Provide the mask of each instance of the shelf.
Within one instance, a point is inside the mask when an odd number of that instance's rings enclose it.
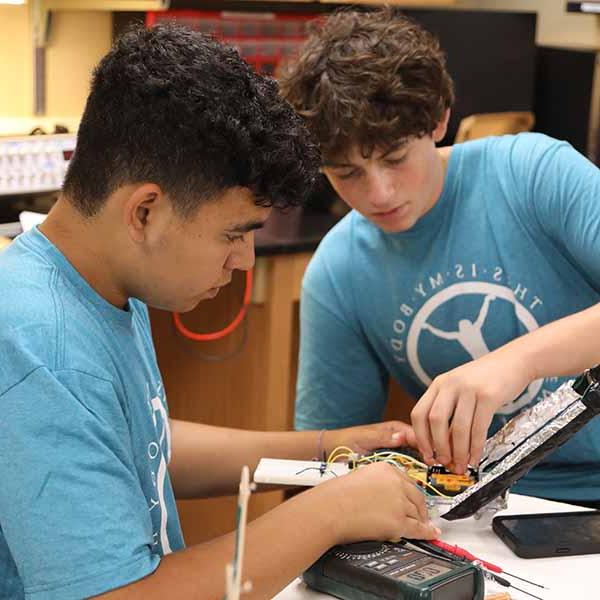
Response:
[[[341,4],[350,5],[354,4],[373,5],[377,5],[381,6],[387,4],[396,5],[400,7],[414,7],[427,8],[437,6],[447,6],[455,4],[457,0],[316,0],[322,4]],[[287,0],[294,2],[309,2],[315,0]],[[251,2],[253,0],[246,0]]]
[[[347,4],[380,5],[388,4],[400,7],[423,8],[427,8],[443,6],[450,6],[455,4],[457,0],[389,0],[386,2],[383,0],[320,0],[321,3],[326,4]]]
[[[567,12],[572,12],[592,14],[600,14],[600,1],[587,1],[585,2],[567,2]]]
[[[332,11],[338,5],[350,6],[355,5],[370,5],[381,6],[389,4],[403,8],[419,8],[424,9],[456,5],[457,0],[220,0],[170,0],[170,10],[186,9],[203,10],[233,10],[272,11],[303,11],[319,13]],[[74,1],[72,0],[54,0],[58,1]]]

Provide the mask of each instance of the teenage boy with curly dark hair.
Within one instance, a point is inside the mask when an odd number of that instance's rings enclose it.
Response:
[[[0,599],[65,599],[101,596],[119,598],[223,598],[225,565],[233,557],[233,534],[185,549],[174,499],[236,493],[242,464],[254,467],[261,456],[310,459],[319,445],[330,448],[342,444],[367,449],[410,442],[408,427],[396,423],[325,432],[248,432],[170,420],[153,346],[146,304],[173,311],[188,311],[226,285],[235,269],[248,270],[254,263],[253,231],[263,225],[273,207],[302,202],[318,169],[318,155],[301,120],[279,95],[275,82],[255,74],[234,50],[190,30],[172,25],[131,31],[121,38],[96,69],[61,197],[42,226],[20,236],[0,257],[0,348]],[[437,530],[428,522],[422,495],[401,472],[381,463],[314,488],[257,519],[248,528],[244,576],[254,584],[249,598],[269,598],[333,544],[369,538],[434,537]]]
[[[600,288],[600,171],[568,145],[539,134],[493,137],[436,149],[445,135],[454,90],[438,41],[417,24],[388,8],[371,12],[340,11],[315,30],[281,80],[282,92],[302,116],[322,148],[322,171],[343,200],[353,209],[323,240],[305,275],[301,303],[301,348],[295,424],[300,429],[348,426],[381,420],[390,376],[418,401],[411,414],[418,445],[429,464],[435,459],[463,473],[468,463],[478,464],[489,425],[494,431],[514,413],[559,387],[561,377],[600,361],[597,339],[597,309],[580,313],[571,325],[574,339],[567,337],[568,326],[535,332],[492,354],[486,353],[544,325],[598,303]],[[587,504],[600,504],[600,420],[595,420],[515,486],[520,493]]]

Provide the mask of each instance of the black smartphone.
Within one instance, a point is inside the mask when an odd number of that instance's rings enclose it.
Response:
[[[498,516],[494,518],[492,524],[494,531],[511,550],[518,556],[524,558],[536,558],[600,553],[600,511],[583,511],[579,512],[550,513]]]

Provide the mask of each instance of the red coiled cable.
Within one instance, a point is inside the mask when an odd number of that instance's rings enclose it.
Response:
[[[242,323],[251,300],[252,289],[253,285],[253,270],[246,271],[245,285],[245,289],[242,306],[236,316],[230,324],[224,328],[218,331],[210,333],[197,333],[190,330],[182,323],[180,313],[172,312],[174,324],[178,332],[185,337],[194,341],[212,341],[224,338],[231,333]]]

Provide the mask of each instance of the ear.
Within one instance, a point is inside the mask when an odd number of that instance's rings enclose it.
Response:
[[[133,187],[123,204],[123,219],[132,240],[137,243],[144,242],[151,233],[155,235],[162,226],[169,220],[171,207],[166,195],[158,185],[151,183],[146,183]]]
[[[433,130],[432,135],[433,140],[437,143],[441,141],[445,137],[447,130],[450,114],[450,109],[448,108],[445,112],[441,119],[438,123],[435,129]]]

